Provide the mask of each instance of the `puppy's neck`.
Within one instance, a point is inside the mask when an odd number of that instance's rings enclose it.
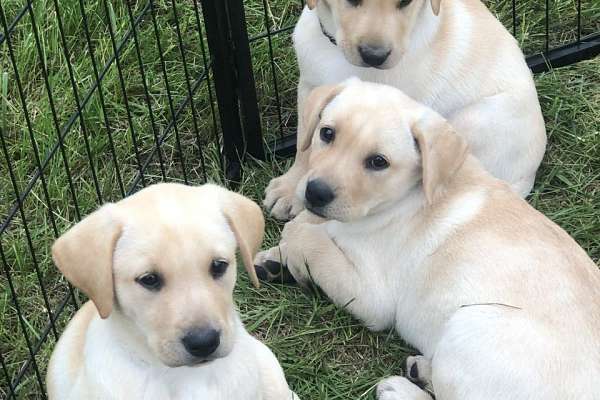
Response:
[[[368,232],[374,232],[379,231],[386,226],[390,224],[401,224],[405,225],[414,223],[413,221],[418,217],[423,208],[426,201],[423,191],[418,186],[411,190],[401,199],[391,204],[372,214],[370,214],[358,220],[347,222],[341,222],[335,221],[335,223],[344,225],[344,230],[350,232],[355,232],[359,234],[364,234]]]

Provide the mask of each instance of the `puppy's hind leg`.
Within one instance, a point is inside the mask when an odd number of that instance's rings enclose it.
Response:
[[[410,381],[422,387],[431,392],[433,391],[432,380],[432,374],[431,361],[427,358],[423,356],[409,356],[406,361],[406,366],[407,376]]]
[[[382,380],[377,386],[376,392],[377,392],[377,400],[432,400],[432,398],[429,394],[407,379],[399,376],[392,376]]]

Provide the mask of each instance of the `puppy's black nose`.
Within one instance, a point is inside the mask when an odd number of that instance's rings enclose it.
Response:
[[[190,331],[182,338],[182,342],[186,350],[192,355],[196,357],[207,357],[213,353],[218,347],[220,343],[220,332],[211,328],[203,328],[199,329],[197,328]]]
[[[335,197],[333,190],[323,181],[319,179],[315,179],[308,182],[306,188],[305,194],[305,198],[309,205],[313,207],[321,207],[325,206],[330,203]]]
[[[385,47],[374,46],[366,44],[358,46],[359,53],[364,62],[368,65],[373,67],[377,67],[383,64],[387,59],[391,52],[391,50]]]

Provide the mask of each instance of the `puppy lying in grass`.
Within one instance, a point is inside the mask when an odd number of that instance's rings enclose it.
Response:
[[[546,146],[545,126],[532,76],[517,42],[480,0],[308,0],[294,31],[294,46],[300,72],[298,88],[298,115],[302,115],[308,94],[317,86],[339,83],[354,76],[367,81],[388,84],[401,90],[417,101],[430,107],[449,121],[470,146],[472,152],[491,174],[508,182],[514,190],[524,197],[530,192]],[[307,134],[303,121],[299,121],[296,161],[286,174],[272,180],[265,193],[264,205],[276,219],[291,219],[303,209],[303,203],[295,197],[294,191],[301,177],[306,174],[312,149],[301,147]]]
[[[563,230],[520,198],[506,183],[491,176],[469,150],[466,140],[441,116],[392,87],[352,80],[343,84],[316,88],[305,110],[306,133],[300,146],[311,149],[307,168],[295,191],[307,209],[285,226],[279,246],[258,254],[255,261],[262,274],[269,274],[262,266],[283,263],[301,285],[313,280],[337,305],[345,307],[372,330],[393,328],[423,355],[407,359],[408,377],[388,377],[377,386],[378,400],[432,399],[430,395],[413,382],[428,386],[439,400],[600,400],[600,271],[582,248]]]
[[[279,363],[267,347],[246,332],[234,307],[232,295],[236,279],[236,248],[239,247],[244,263],[254,283],[258,285],[252,264],[252,256],[262,241],[264,221],[260,208],[247,198],[214,185],[191,187],[175,184],[158,184],[147,188],[115,204],[107,204],[77,224],[57,240],[52,249],[54,261],[66,278],[91,298],[77,313],[58,342],[50,361],[47,378],[49,398],[59,400],[135,400],[201,399],[212,400],[271,400],[298,399],[289,388]]]

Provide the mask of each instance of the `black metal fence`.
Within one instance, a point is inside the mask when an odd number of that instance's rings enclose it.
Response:
[[[120,199],[153,182],[172,180],[193,184],[210,180],[224,182],[240,179],[244,159],[293,154],[295,143],[295,87],[297,80],[290,33],[303,5],[301,0],[185,0],[94,1],[72,0],[1,0],[0,5],[0,141],[2,156],[0,179],[0,257],[2,262],[0,309],[0,398],[45,398],[44,375],[48,357],[64,326],[80,303],[80,295],[61,279],[52,264],[48,250],[54,238],[103,202]],[[536,73],[591,57],[600,52],[599,5],[590,5],[589,10],[578,0],[566,1],[575,11],[567,22],[561,12],[554,16],[552,6],[566,6],[559,2],[507,1],[487,2],[525,46],[531,68]],[[521,28],[529,23],[538,28],[526,31]]]

